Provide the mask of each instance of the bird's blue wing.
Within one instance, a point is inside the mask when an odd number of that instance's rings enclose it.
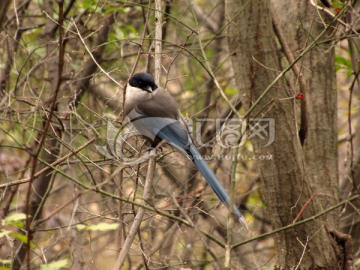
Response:
[[[130,119],[132,124],[136,127],[141,134],[145,136],[153,142],[157,139],[164,140],[174,147],[182,152],[188,153],[190,147],[191,141],[190,137],[186,128],[176,119],[161,117],[149,117],[138,111],[135,110],[128,114],[129,119]]]

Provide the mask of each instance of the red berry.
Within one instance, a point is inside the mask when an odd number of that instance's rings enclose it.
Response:
[[[304,97],[304,93],[299,93],[298,95],[297,93],[296,99],[302,100]]]
[[[337,13],[338,13],[342,10],[340,8],[336,8],[335,11]]]

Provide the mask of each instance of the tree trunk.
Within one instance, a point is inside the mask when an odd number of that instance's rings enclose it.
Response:
[[[337,181],[338,177],[337,166],[336,93],[334,59],[334,52],[332,48],[316,47],[302,60],[306,70],[303,75],[306,85],[305,94],[307,103],[302,112],[307,120],[307,131],[303,148],[300,142],[296,122],[297,103],[294,99],[295,93],[290,90],[291,82],[281,79],[250,114],[250,119],[258,117],[275,120],[275,137],[273,143],[268,146],[258,137],[251,138],[256,155],[272,154],[273,161],[258,160],[258,164],[263,185],[262,192],[274,229],[291,224],[304,207],[300,219],[312,216],[335,204],[338,200]],[[227,18],[230,22],[228,30],[228,44],[237,85],[244,98],[244,105],[247,110],[259,97],[270,83],[279,75],[279,71],[282,70],[277,48],[270,10],[270,2],[266,0],[251,0],[245,10],[239,13],[247,1],[227,0],[226,5]],[[339,269],[345,266],[345,255],[342,248],[326,228],[336,229],[336,212],[320,219],[276,234],[276,269],[290,269],[300,265],[300,269]],[[305,47],[312,39],[305,42],[309,29],[308,23],[312,20],[313,7],[302,1],[277,1],[277,7],[281,17],[280,25],[287,39],[291,41],[289,46],[294,54]],[[323,24],[315,25],[311,29],[313,38],[322,30]],[[263,122],[259,122],[259,126],[263,127]],[[297,28],[299,24],[304,28]],[[255,121],[249,121],[253,125]],[[299,17],[300,13],[304,18]]]
[[[42,218],[42,210],[52,186],[53,174],[49,173],[47,174],[43,174],[29,184],[29,190],[31,188],[28,211],[25,211],[29,219],[29,225],[27,233],[28,239],[32,241],[34,236],[33,227],[33,222]],[[62,132],[61,125],[57,120],[53,121],[49,120],[48,115],[43,117],[42,130],[38,135],[38,142],[42,136],[46,137],[42,146],[35,142],[34,151],[37,151],[38,147],[42,148],[39,153],[39,158],[50,164],[54,162],[58,157],[60,150],[60,141]],[[51,90],[56,89],[56,84],[58,79],[58,70],[59,66],[58,59],[53,57],[53,59],[47,62],[44,77],[48,77],[49,81],[46,85],[47,89]],[[31,256],[30,250],[28,246],[21,242],[19,242],[19,247],[17,247],[16,257],[14,258],[13,269],[21,269],[22,265],[25,265],[25,260],[26,256]],[[50,34],[46,36],[48,42],[47,51],[49,58],[54,54],[54,50],[56,50],[56,45],[50,44],[55,38],[55,36]],[[36,168],[34,172],[44,169],[47,165],[37,160],[35,163]],[[50,21],[46,25],[46,29],[50,30],[54,24]],[[52,14],[52,7],[47,4],[47,10],[48,14]],[[46,129],[47,120],[52,122],[47,130]],[[50,98],[50,103],[53,101]],[[47,132],[44,135],[42,132]]]
[[[350,130],[348,127],[350,137],[352,141],[352,146],[349,141],[347,143],[350,154],[347,154],[347,169],[340,185],[340,198],[342,199],[353,196],[359,193],[360,187],[360,136],[355,135],[360,133],[360,124],[357,122],[350,135]],[[360,217],[357,209],[360,209],[360,201],[358,200],[351,205],[347,205],[345,209],[342,213],[342,220],[341,229],[343,232],[351,234],[353,241],[353,246],[360,246]],[[359,53],[360,45],[360,41],[358,37],[348,39],[353,72],[355,76],[348,79],[355,80],[355,83],[350,86],[350,95],[352,95],[352,106],[354,106],[356,102],[355,100],[359,100],[360,94],[360,51]],[[358,18],[360,10],[360,0],[356,0],[352,2],[353,9],[348,12],[347,22],[354,27],[352,29],[359,29],[360,25]],[[358,110],[352,114],[352,124],[355,119],[360,119],[360,110]],[[346,113],[349,114],[350,110]]]

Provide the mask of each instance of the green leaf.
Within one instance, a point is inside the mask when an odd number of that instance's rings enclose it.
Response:
[[[360,258],[358,259],[356,259],[355,262],[355,266],[359,266],[360,264]]]
[[[78,224],[75,226],[77,230],[82,230],[86,228],[87,226],[83,224]]]
[[[332,4],[334,8],[341,8],[345,5],[344,4],[341,0],[332,0],[331,3]]]
[[[8,235],[13,231],[7,230],[1,230],[0,234],[0,238],[4,236]]]
[[[3,226],[11,223],[14,222],[26,219],[26,215],[23,213],[15,213],[15,214],[8,216],[3,219],[1,223],[2,223]]]
[[[69,263],[68,259],[63,259],[58,261],[57,261],[46,264],[44,264],[40,266],[40,270],[59,270],[59,269],[67,267]]]
[[[24,222],[18,221],[13,221],[15,222],[11,222],[10,224],[16,227],[20,228],[24,228],[25,225]]]
[[[88,226],[81,224],[76,225],[76,227],[78,230],[82,230],[97,231],[108,231],[117,229],[119,226],[119,224],[113,223],[108,223],[102,222],[104,223],[99,223],[95,225],[88,225]]]
[[[339,55],[335,57],[335,63],[336,71],[338,71],[342,69],[345,69],[347,72],[347,74],[351,74],[353,71],[352,63],[351,60],[347,59],[342,56]]]
[[[103,14],[104,12],[104,15],[116,12],[122,13],[126,13],[125,14],[132,10],[130,7],[120,7],[113,6],[109,7],[105,9],[104,8]]]
[[[12,264],[12,260],[10,259],[0,259],[0,270],[10,270],[13,269],[9,266]],[[4,265],[9,265],[7,266]]]
[[[28,237],[25,235],[18,233],[16,233],[12,232],[11,235],[22,242],[26,244],[28,243]],[[33,248],[35,246],[33,242],[31,240],[30,242],[30,248]]]
[[[93,231],[97,231],[95,230],[101,231],[105,231],[114,230],[118,228],[119,226],[119,224],[115,223],[98,223],[100,224],[92,225],[88,226],[88,230]]]
[[[226,87],[224,90],[224,92],[228,95],[236,95],[238,93],[237,89],[235,89],[231,87]]]

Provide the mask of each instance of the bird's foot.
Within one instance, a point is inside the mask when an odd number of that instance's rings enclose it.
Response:
[[[153,157],[157,155],[157,149],[156,148],[152,148],[149,152],[149,157]]]

